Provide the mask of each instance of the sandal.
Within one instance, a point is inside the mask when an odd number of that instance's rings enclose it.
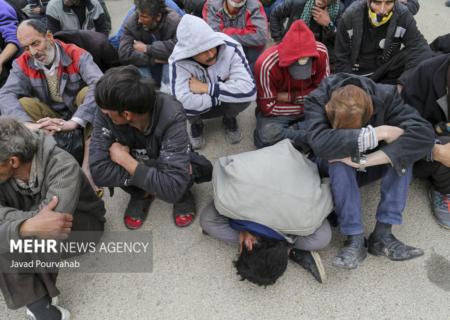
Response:
[[[174,204],[173,215],[175,225],[179,227],[185,227],[191,225],[195,218],[196,209],[195,200],[193,195],[189,190],[188,193],[183,195],[183,196],[179,201]],[[184,215],[188,215],[186,214],[190,214],[190,216],[184,219],[179,216]]]
[[[140,199],[130,199],[129,203],[124,215],[124,222],[126,227],[131,230],[134,230],[142,226],[145,221],[147,217],[149,208],[151,204],[155,198],[151,195],[150,198]],[[139,219],[138,221],[133,220],[132,218]]]

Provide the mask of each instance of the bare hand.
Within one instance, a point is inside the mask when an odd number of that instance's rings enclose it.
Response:
[[[278,92],[276,97],[276,101],[279,102],[285,103],[289,103],[290,101],[289,93],[287,92]]]
[[[348,158],[339,159],[329,160],[329,163],[338,162],[338,161],[343,163],[351,167],[355,168],[359,168],[359,164],[355,163],[351,160],[351,157],[346,157]]]
[[[432,154],[433,160],[440,162],[447,167],[450,167],[450,144],[442,145],[440,145],[436,144],[433,149],[433,153]]]
[[[27,220],[20,226],[19,230],[21,238],[32,236],[36,236],[45,239],[66,239],[71,231],[73,216],[66,213],[61,213],[53,211],[56,207],[58,203],[58,197],[55,196],[48,205],[44,206],[40,212],[35,216]]]
[[[57,133],[71,132],[79,127],[79,124],[76,122],[71,120],[67,121],[60,119],[46,117],[48,118],[44,118],[37,121],[36,124],[38,124],[38,128],[41,129],[49,131],[53,131]]]
[[[155,59],[155,63],[163,64],[167,64],[169,62],[167,61],[157,59]]]
[[[31,122],[24,122],[23,124],[31,131],[39,130],[40,128],[39,124],[38,124]],[[55,133],[55,131],[53,130],[47,130],[43,128],[42,129],[43,131],[53,136]]]
[[[283,41],[281,40],[277,41],[275,41],[275,44],[278,45]]]
[[[113,143],[109,150],[111,159],[114,163],[120,164],[121,160],[125,157],[123,156],[127,157],[130,156],[129,152],[131,151],[130,150],[128,146],[124,146],[117,142],[116,142],[114,143]]]
[[[35,7],[37,8],[34,8],[30,10],[31,14],[40,15],[41,13],[41,12],[39,7]]]
[[[385,142],[389,144],[398,139],[404,132],[404,130],[400,128],[393,126],[385,126],[387,130],[387,135],[384,140]]]
[[[403,89],[403,85],[399,84],[397,84],[397,88],[400,95],[402,90]]]
[[[192,168],[192,166],[190,163],[190,174],[191,176],[193,172]]]
[[[209,84],[201,82],[201,81],[193,77],[191,77],[189,81],[189,87],[191,92],[195,94],[201,94],[208,93],[209,85]]]
[[[138,51],[140,52],[147,53],[147,45],[141,42],[134,40],[134,43],[133,48]]]
[[[328,7],[327,7],[324,9],[318,8],[320,7],[313,6],[312,11],[312,15],[314,19],[317,23],[318,24],[323,27],[328,25],[331,21],[331,20],[328,13]]]

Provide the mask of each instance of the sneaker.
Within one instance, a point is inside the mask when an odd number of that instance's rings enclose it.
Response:
[[[224,117],[223,119],[223,123],[226,130],[225,136],[227,141],[232,144],[236,144],[242,140],[242,133],[237,124],[237,121],[235,117],[229,118]]]
[[[439,192],[434,190],[433,186],[430,190],[429,195],[434,207],[433,210],[433,216],[439,224],[445,228],[450,229],[450,208],[449,210],[450,202],[450,196]]]
[[[450,7],[450,0],[449,0],[445,2],[445,5],[449,7]]]
[[[325,284],[326,280],[326,276],[324,267],[320,257],[319,253],[315,251],[306,251],[298,249],[292,249],[291,253],[289,256],[291,260],[299,264],[313,275],[318,282]]]
[[[59,306],[53,304],[53,297],[52,301],[52,305],[61,313],[61,320],[70,320],[71,318],[70,312],[66,309]],[[36,320],[36,318],[32,312],[27,308],[26,319],[27,320]]]
[[[198,150],[203,148],[204,146],[203,129],[204,127],[203,122],[200,124],[192,124],[191,126],[190,139],[191,145],[194,150]]]

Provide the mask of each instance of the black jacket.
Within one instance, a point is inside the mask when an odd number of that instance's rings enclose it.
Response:
[[[449,122],[449,118],[444,110],[436,101],[447,95],[446,84],[447,80],[446,79],[450,63],[450,54],[446,54],[425,61],[418,66],[410,76],[403,89],[401,95],[405,102],[420,112],[419,113],[434,126],[440,121]]]
[[[156,41],[153,41],[151,32],[146,31],[141,28],[138,22],[138,13],[134,12],[127,20],[124,24],[124,32],[121,37],[119,48],[119,56],[120,62],[124,65],[133,65],[139,67],[144,67],[153,66],[156,59],[167,61],[172,52],[177,41],[176,33],[178,25],[181,20],[181,16],[174,10],[166,5],[166,14],[163,16],[156,34]],[[134,49],[134,40],[140,41],[147,45],[147,53],[145,54]]]
[[[127,125],[115,125],[109,117],[101,112],[101,108],[97,108],[93,133],[91,138],[89,163],[92,176],[96,184],[107,187],[116,187],[135,186],[148,192],[152,195],[167,202],[174,203],[181,198],[190,181],[190,143],[186,128],[186,116],[182,104],[172,96],[162,93],[157,93],[157,100],[153,110],[151,124],[145,133],[147,157],[156,160],[153,168],[140,163],[132,176],[121,166],[113,162],[110,157],[109,149],[114,142],[118,142],[131,150],[135,149],[137,128]]]
[[[418,29],[414,18],[406,6],[397,1],[392,17],[388,23],[387,33],[383,53],[377,60],[378,65],[382,65],[398,52],[403,44],[408,52],[405,70],[398,80],[398,83],[404,85],[412,71],[424,60],[431,58],[431,51],[425,39]],[[357,60],[360,50],[364,29],[364,16],[368,14],[368,9],[366,1],[359,1],[354,3],[345,11],[338,27],[335,44],[335,61],[336,73],[341,72],[352,73],[352,69]]]
[[[106,37],[101,33],[90,30],[68,30],[66,31],[60,31],[54,34],[55,39],[61,40],[66,43],[71,43],[77,45],[77,46],[86,50],[92,55],[94,61],[104,73],[109,68],[120,66],[120,64],[117,50],[112,46]]]
[[[270,22],[270,30],[272,38],[276,41],[280,41],[284,36],[289,29],[292,23],[300,19],[302,15],[305,5],[308,0],[286,0],[278,5],[274,7],[271,13]],[[330,33],[326,35],[326,39],[322,39],[325,45],[329,44],[334,45],[336,35],[336,31],[330,31]],[[344,6],[339,0],[339,12],[336,18],[336,20],[332,22],[336,26],[338,26],[344,11]],[[285,18],[289,18],[286,28],[285,29],[282,22]],[[319,42],[321,40],[315,39]]]
[[[434,145],[434,131],[430,124],[420,116],[418,112],[408,105],[404,103],[396,87],[391,85],[378,84],[365,77],[341,73],[324,79],[318,88],[307,96],[304,107],[307,142],[317,156],[326,159],[339,159],[351,156],[353,162],[359,163],[359,151],[358,140],[361,130],[357,129],[346,130],[342,129],[333,129],[330,124],[324,107],[329,101],[333,92],[337,89],[350,84],[360,87],[370,95],[373,105],[373,114],[368,123],[374,127],[385,125],[396,126],[405,130],[404,134],[390,144],[381,141],[373,151],[382,150],[390,160],[399,176],[403,175],[413,163],[427,155]]]

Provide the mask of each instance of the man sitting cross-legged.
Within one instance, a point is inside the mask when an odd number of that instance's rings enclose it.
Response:
[[[153,81],[143,76],[135,66],[126,66],[109,69],[96,85],[95,98],[98,105],[90,149],[91,155],[89,161],[94,181],[108,187],[120,187],[132,196],[124,215],[125,225],[132,230],[140,227],[147,217],[149,206],[155,197],[174,204],[173,217],[175,224],[181,228],[193,222],[195,211],[194,197],[189,190],[194,184],[211,180],[212,165],[206,158],[191,151],[186,126],[186,116],[182,105],[173,96],[155,91]]]
[[[260,148],[272,145],[284,139],[289,139],[293,141],[296,148],[301,148],[305,134],[302,129],[304,120],[303,107],[306,96],[319,86],[322,80],[330,75],[330,67],[327,52],[325,45],[315,40],[314,36],[304,22],[300,20],[294,22],[281,43],[270,48],[264,52],[257,61],[255,67],[255,78],[258,91],[256,115],[257,121],[257,127],[254,132],[254,143],[256,147]]]
[[[204,146],[203,129],[203,119],[209,119],[223,116],[223,123],[226,131],[225,136],[228,142],[232,144],[240,142],[242,138],[242,134],[237,124],[236,118],[239,113],[245,110],[256,97],[256,87],[241,45],[224,33],[214,32],[202,19],[186,14],[181,21],[177,33],[178,42],[169,60],[170,67],[171,87],[172,95],[182,102],[191,125],[191,143],[194,149],[200,149]]]
[[[239,258],[234,263],[241,277],[259,285],[271,285],[283,274],[287,267],[288,257],[308,270],[321,283],[325,283],[326,277],[324,268],[317,250],[325,248],[331,240],[331,230],[326,217],[334,209],[329,178],[320,179],[317,166],[294,148],[287,139],[273,146],[256,151],[220,158],[214,167],[213,176],[214,200],[207,205],[201,214],[200,223],[203,233],[230,244],[239,246]]]
[[[30,130],[42,129],[51,135],[73,131],[80,127],[84,127],[85,150],[82,168],[97,193],[98,189],[92,180],[88,165],[89,145],[96,106],[94,98],[94,87],[96,82],[103,74],[88,52],[72,44],[66,44],[58,40],[54,40],[52,32],[48,30],[44,24],[36,20],[26,20],[21,23],[17,30],[17,38],[25,52],[13,62],[13,68],[7,82],[0,91],[0,110],[2,115],[18,116]]]
[[[364,77],[345,74],[337,74],[323,80],[320,86],[305,99],[305,125],[307,141],[317,157],[315,161],[322,176],[330,177],[340,233],[349,237],[333,261],[333,266],[346,269],[357,268],[358,262],[366,258],[367,252],[379,256],[386,256],[389,260],[400,261],[411,259],[424,254],[422,250],[405,245],[394,237],[391,230],[393,224],[401,224],[409,186],[411,180],[413,163],[428,154],[434,144],[434,135],[431,125],[419,115],[417,111],[403,102],[395,86],[378,84]],[[377,225],[368,240],[368,249],[365,242],[359,187],[381,179],[381,199],[378,206],[376,215]]]
[[[27,305],[27,313],[32,319],[49,320],[70,319],[70,312],[59,306],[57,297],[60,293],[56,285],[58,273],[53,269],[47,272],[37,265],[37,261],[56,262],[80,254],[80,252],[52,253],[51,255],[34,250],[30,253],[10,253],[10,241],[33,237],[48,239],[63,239],[68,242],[75,243],[98,242],[104,230],[105,216],[104,202],[97,197],[84,173],[71,155],[57,147],[54,139],[42,130],[31,132],[17,119],[7,116],[0,116],[0,286],[8,308],[17,309]],[[25,272],[13,267],[13,262],[25,264],[33,262],[34,268]]]

